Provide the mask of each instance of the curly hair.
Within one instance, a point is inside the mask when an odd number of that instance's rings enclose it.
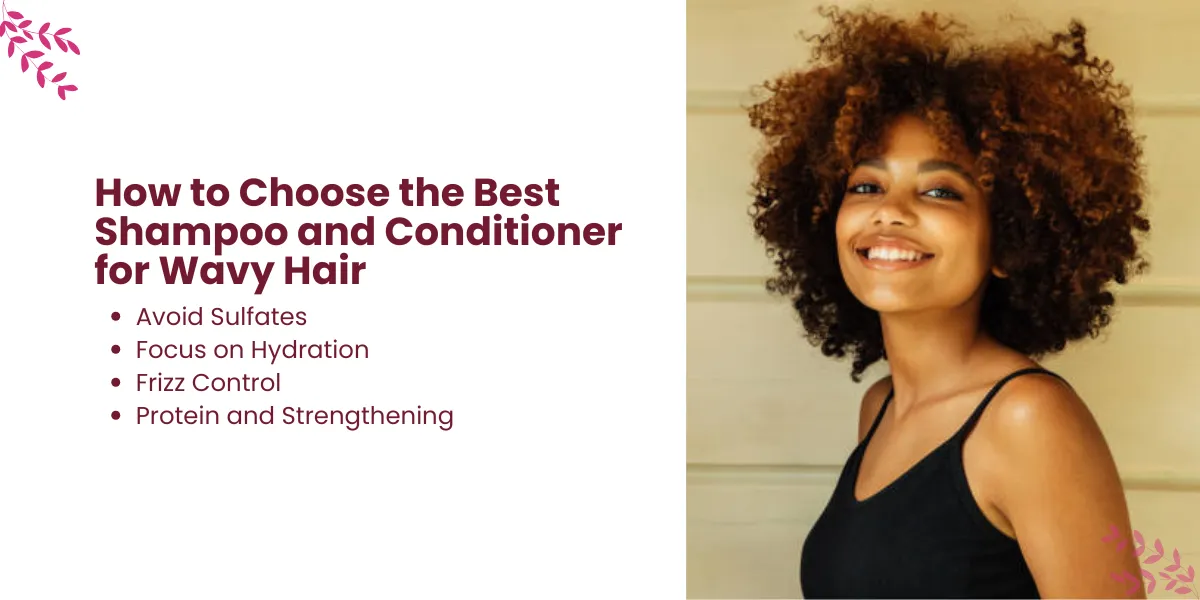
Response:
[[[828,357],[854,356],[851,378],[857,383],[868,366],[885,357],[879,314],[855,299],[840,273],[835,235],[836,217],[850,172],[857,161],[877,151],[888,122],[903,114],[915,114],[927,122],[945,148],[965,148],[974,158],[980,186],[989,197],[993,261],[1008,276],[990,279],[983,299],[980,326],[1004,345],[1034,358],[1062,350],[1069,341],[1097,335],[1109,322],[1113,296],[1105,287],[1112,281],[1122,284],[1149,266],[1139,252],[1137,234],[1150,231],[1143,212],[1142,140],[1131,132],[1129,88],[1112,79],[1112,65],[1087,53],[1085,28],[1077,20],[1045,41],[1027,39],[989,45],[970,43],[964,25],[928,12],[908,21],[869,11],[845,11],[834,8],[820,11],[832,24],[825,34],[805,38],[814,44],[811,66],[765,82],[766,98],[749,108],[750,121],[766,138],[757,165],[751,217],[778,271],[768,282],[768,291],[790,297],[810,341]]]

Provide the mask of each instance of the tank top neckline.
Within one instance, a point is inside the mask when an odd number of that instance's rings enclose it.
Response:
[[[862,464],[866,450],[875,433],[894,394],[894,388],[890,389],[870,429],[856,449],[853,468],[849,482],[848,500],[851,507],[858,508],[870,504],[876,499],[901,485],[905,481],[933,463],[935,458],[952,448],[957,446],[978,420],[986,406],[1003,386],[1010,380],[1018,376],[1035,372],[1044,373],[1062,379],[1058,375],[1041,367],[1026,367],[1013,372],[996,382],[962,425],[947,439],[925,455],[888,484],[861,500],[857,497],[857,487]]]

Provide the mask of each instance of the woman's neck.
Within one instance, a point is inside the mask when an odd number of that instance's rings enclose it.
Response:
[[[979,328],[979,304],[971,302],[949,310],[930,311],[919,313],[893,313],[880,315],[886,355],[891,371],[895,415],[901,416],[926,399],[943,397],[970,384],[971,378],[979,378],[979,365],[1003,351],[1002,346]]]

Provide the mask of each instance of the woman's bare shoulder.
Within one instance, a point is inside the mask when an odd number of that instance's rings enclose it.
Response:
[[[1112,589],[1104,574],[1126,570],[1137,573],[1138,563],[1129,553],[1118,553],[1099,541],[1112,528],[1129,532],[1129,515],[1117,467],[1098,424],[1080,396],[1072,388],[1048,374],[1035,374],[1016,378],[997,393],[984,420],[988,462],[995,485],[991,500],[1010,522],[1044,597],[1075,595],[1098,597]],[[1090,581],[1079,581],[1078,573],[1088,574]]]
[[[1021,443],[1027,441],[1023,438],[1052,434],[1059,440],[1068,439],[1072,443],[1087,441],[1096,442],[1099,430],[1091,413],[1082,399],[1068,383],[1051,375],[1039,373],[1031,373],[1014,379],[1006,384],[997,394],[988,410],[997,435],[1004,441]]]

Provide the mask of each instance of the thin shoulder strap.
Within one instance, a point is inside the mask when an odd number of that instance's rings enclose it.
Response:
[[[982,414],[986,407],[1003,386],[1011,380],[1019,376],[1034,373],[1040,373],[1049,375],[1057,378],[1069,386],[1071,385],[1061,376],[1053,372],[1041,367],[1028,367],[1011,373],[1000,380],[995,384],[960,429],[955,437],[961,437],[971,430]]]
[[[894,392],[894,388],[890,388],[888,393],[877,414],[871,427],[861,443],[864,447],[869,442],[881,421],[884,413],[892,398]]]

